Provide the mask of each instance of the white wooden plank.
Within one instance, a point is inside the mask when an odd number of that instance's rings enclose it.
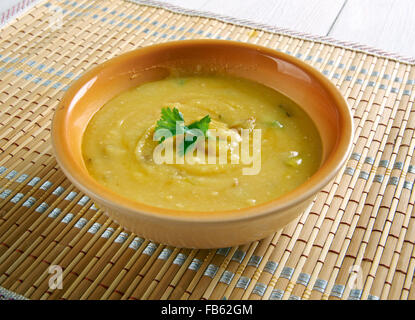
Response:
[[[0,13],[6,11],[14,5],[15,5],[20,1],[18,0],[2,0],[4,1],[0,1]]]
[[[341,40],[356,42],[375,47],[386,51],[393,52],[403,55],[415,57],[415,0],[348,0],[344,8],[332,28],[329,34],[332,37]]]
[[[274,26],[319,35],[326,35],[340,10],[345,0],[162,0],[162,1],[186,8],[200,10],[243,19],[247,19],[259,23],[263,23]]]

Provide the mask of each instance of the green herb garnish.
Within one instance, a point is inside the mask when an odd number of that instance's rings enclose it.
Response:
[[[271,122],[271,126],[273,127],[282,128],[284,127],[282,123],[277,120],[275,120]]]
[[[197,139],[199,132],[202,132],[203,136],[207,137],[207,131],[211,120],[209,114],[200,120],[194,122],[187,126],[184,125],[184,120],[183,116],[180,111],[176,108],[171,109],[169,108],[163,108],[161,111],[161,119],[157,123],[155,131],[162,129],[167,129],[174,136],[181,134],[188,134],[193,135],[193,139],[189,141],[183,140],[183,148],[184,154],[188,151],[189,147],[195,143]],[[161,143],[166,139],[163,136],[159,142]]]

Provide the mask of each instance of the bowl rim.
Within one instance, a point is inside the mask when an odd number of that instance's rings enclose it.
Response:
[[[51,128],[52,146],[57,163],[66,176],[78,189],[109,208],[116,207],[130,213],[138,214],[150,219],[165,220],[171,223],[185,223],[200,222],[212,224],[222,224],[226,222],[243,221],[245,222],[272,214],[277,214],[297,205],[313,196],[323,188],[334,178],[345,163],[352,149],[353,143],[353,117],[350,109],[345,99],[335,85],[318,70],[297,58],[282,52],[266,47],[254,44],[228,40],[206,39],[191,39],[165,42],[142,47],[135,49],[114,57],[90,69],[74,82],[65,93],[54,113]],[[62,111],[62,106],[71,101],[76,94],[99,70],[129,56],[135,56],[147,52],[164,48],[172,48],[182,45],[209,45],[236,46],[258,51],[269,56],[275,57],[297,66],[316,79],[319,84],[329,95],[333,100],[342,119],[344,127],[340,130],[343,134],[339,136],[332,152],[321,167],[306,181],[289,192],[269,201],[252,206],[239,209],[211,211],[196,211],[169,209],[149,205],[130,199],[115,192],[98,183],[89,175],[84,175],[76,170],[71,164],[77,163],[66,156],[70,153],[70,149],[65,143],[62,131],[58,127],[58,123],[64,123],[66,113]],[[81,182],[82,178],[93,179],[96,183],[87,185]]]

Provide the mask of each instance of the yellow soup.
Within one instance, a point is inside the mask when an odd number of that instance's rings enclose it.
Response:
[[[170,78],[145,84],[122,93],[108,102],[93,116],[84,134],[82,150],[85,163],[89,172],[98,182],[119,194],[142,203],[158,207],[182,210],[201,211],[233,210],[255,205],[274,199],[292,190],[307,180],[319,168],[322,152],[321,140],[317,130],[308,115],[290,99],[272,89],[248,80],[218,76],[193,76],[195,77]],[[178,109],[186,127],[207,116],[211,119],[207,133],[193,144],[191,148],[183,153],[178,152],[180,135],[163,138],[162,142],[155,140],[154,134],[163,108]],[[164,157],[171,146],[174,151],[173,162],[160,162],[155,156],[157,150],[159,156]]]

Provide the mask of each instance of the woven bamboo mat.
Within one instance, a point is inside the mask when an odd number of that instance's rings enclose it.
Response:
[[[92,1],[52,1],[41,2],[11,24],[0,29],[0,296],[15,292],[17,298],[42,299],[359,299],[414,299],[415,239],[414,179],[415,175],[414,138],[415,117],[414,106],[415,66],[409,62],[301,36],[295,36],[242,26],[205,17],[186,15],[159,8],[120,0]],[[93,205],[90,199],[74,188],[58,168],[51,151],[50,138],[50,123],[53,112],[70,83],[86,70],[114,56],[138,47],[164,41],[191,38],[221,38],[256,43],[289,53],[312,65],[333,81],[346,98],[354,114],[355,134],[353,154],[334,182],[319,193],[311,206],[295,221],[279,232],[266,239],[237,247],[214,250],[197,250],[174,248],[142,239],[118,226]],[[63,271],[63,288],[53,290],[54,280],[60,267]]]

